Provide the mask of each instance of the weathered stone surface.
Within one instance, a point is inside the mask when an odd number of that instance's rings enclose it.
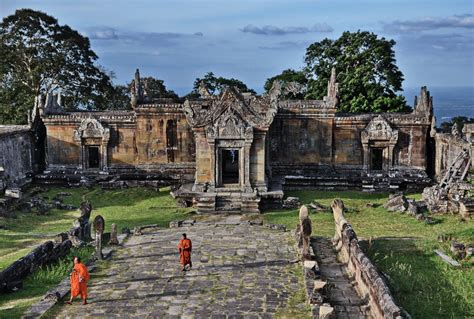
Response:
[[[396,194],[390,196],[388,201],[384,204],[384,208],[391,212],[405,212],[408,208],[409,204],[406,198],[403,194]]]
[[[462,259],[466,256],[466,248],[464,244],[454,241],[451,244],[450,249],[451,251],[457,258]]]
[[[297,197],[289,197],[285,199],[284,198],[283,204],[283,208],[290,209],[292,209],[299,208],[301,205],[300,199]]]
[[[300,278],[292,272],[297,265],[288,262],[295,258],[295,249],[289,242],[291,234],[245,223],[237,225],[205,225],[197,223],[190,227],[183,227],[178,232],[174,229],[150,229],[139,236],[133,236],[114,254],[108,267],[92,274],[88,292],[90,304],[83,306],[76,302],[73,306],[64,305],[58,309],[57,317],[63,318],[72,316],[76,318],[105,317],[119,312],[130,318],[142,318],[147,316],[163,318],[185,317],[194,318],[219,318],[223,317],[236,318],[273,318],[280,307],[285,309],[291,296],[300,289]],[[193,244],[192,260],[194,266],[189,272],[180,272],[179,257],[176,246],[182,232],[186,232]],[[245,249],[248,253],[242,256],[236,255],[237,249]],[[249,254],[250,246],[255,247],[253,256]]]
[[[14,198],[16,199],[20,199],[22,196],[22,192],[20,188],[7,188],[4,193],[6,197]]]
[[[117,225],[114,223],[112,223],[111,226],[111,230],[110,239],[108,244],[111,245],[118,245],[119,242],[117,236],[118,234],[117,229]]]

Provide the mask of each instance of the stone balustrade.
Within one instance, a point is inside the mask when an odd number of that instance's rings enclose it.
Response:
[[[369,301],[371,315],[375,318],[401,318],[402,310],[397,306],[391,293],[388,287],[376,268],[360,247],[356,233],[344,216],[344,205],[341,199],[335,199],[331,205],[333,212],[335,223],[335,236],[334,240],[338,254],[338,258],[347,265],[348,272],[352,275],[357,283],[357,288],[362,296],[366,296]]]

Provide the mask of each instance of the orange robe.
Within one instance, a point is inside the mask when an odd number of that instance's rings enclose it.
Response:
[[[190,239],[186,238],[187,239],[181,239],[179,243],[178,248],[180,255],[180,263],[184,266],[188,264],[192,265],[191,264],[191,256],[192,244]]]
[[[72,299],[80,295],[84,301],[87,297],[87,282],[90,278],[89,273],[86,266],[82,263],[78,263],[74,265],[74,269],[71,275],[71,293]]]

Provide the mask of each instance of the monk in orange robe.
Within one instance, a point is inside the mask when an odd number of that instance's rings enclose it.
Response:
[[[83,300],[83,305],[87,305],[87,282],[90,278],[89,273],[87,268],[81,261],[79,257],[74,257],[74,268],[71,274],[71,295],[70,300],[66,303],[72,304],[73,299],[79,295],[80,295]]]
[[[182,266],[182,271],[186,271],[186,267],[188,264],[190,269],[192,266],[191,258],[192,244],[190,239],[188,239],[185,233],[182,234],[182,238],[180,241],[178,246],[178,250],[180,254],[180,262]]]

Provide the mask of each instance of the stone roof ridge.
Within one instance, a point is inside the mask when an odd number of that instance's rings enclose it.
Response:
[[[326,103],[326,101],[322,100],[281,100],[279,101],[278,102],[278,107],[281,108],[285,109],[290,108],[319,108],[317,109],[324,108],[333,108],[335,107],[331,104]]]

